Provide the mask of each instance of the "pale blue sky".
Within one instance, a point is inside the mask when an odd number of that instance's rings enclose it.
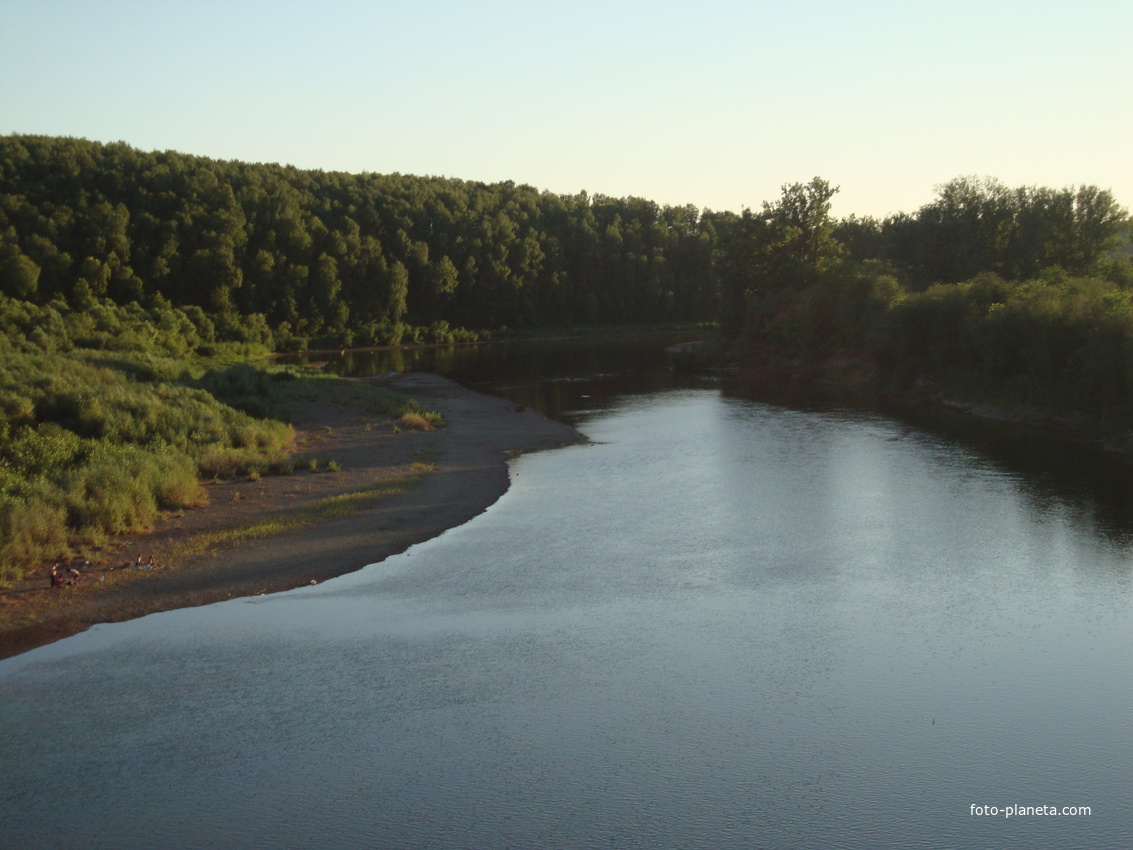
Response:
[[[302,168],[442,175],[486,182],[510,179],[555,192],[640,196],[664,203],[737,210],[776,198],[782,184],[821,176],[842,187],[834,213],[875,215],[914,210],[934,197],[934,186],[961,174],[992,175],[1010,186],[1097,184],[1133,207],[1133,48],[1133,0],[917,2],[807,0],[663,2],[454,2],[450,0],[279,2],[145,0],[0,0],[0,132],[63,135],[232,159],[290,163]]]

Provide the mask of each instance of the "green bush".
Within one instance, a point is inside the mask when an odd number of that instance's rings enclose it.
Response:
[[[219,400],[256,418],[270,418],[285,422],[289,420],[289,412],[278,392],[272,375],[245,363],[236,363],[222,370],[211,370],[205,373],[200,380],[200,386]]]
[[[8,582],[22,578],[26,571],[44,560],[61,557],[69,551],[69,544],[65,511],[61,506],[36,498],[19,498],[0,492],[0,581]]]
[[[105,542],[111,535],[137,532],[150,526],[160,511],[186,507],[202,500],[199,475],[231,477],[285,463],[293,437],[277,387],[272,375],[251,366],[222,362],[260,351],[257,341],[217,342],[211,322],[199,311],[115,306],[93,300],[83,313],[57,301],[39,307],[0,296],[0,549],[0,580],[10,581],[35,564],[66,552],[70,547]],[[202,364],[193,352],[206,343],[217,352],[212,362]]]
[[[293,472],[294,430],[286,423],[288,398],[359,404],[369,411],[393,416],[422,409],[409,398],[371,386],[292,367],[253,366],[243,360],[264,353],[265,327],[255,319],[214,321],[198,308],[117,306],[91,298],[84,312],[57,300],[37,306],[0,295],[0,582],[17,578],[27,569],[79,546],[103,543],[113,535],[135,533],[151,526],[160,511],[196,505],[204,496],[199,480]]]
[[[1011,282],[986,273],[964,283],[933,286],[896,304],[891,310],[881,354],[888,371],[905,381],[926,380],[940,388],[1000,402],[1049,409],[1076,410],[1114,421],[1133,411],[1133,295],[1118,285],[1098,278],[1075,278],[1053,268],[1034,280]]]

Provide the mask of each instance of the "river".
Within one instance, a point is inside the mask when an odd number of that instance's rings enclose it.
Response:
[[[514,345],[492,379],[495,389],[571,420],[592,442],[519,458],[506,496],[472,522],[362,571],[313,587],[105,626],[0,663],[0,846],[110,848],[725,847],[1128,847],[1133,831],[1127,766],[1133,762],[1133,542],[1128,483],[1102,460],[1095,473],[1059,464],[1005,457],[1001,438],[964,436],[870,411],[822,404],[785,406],[732,395],[715,382],[673,371],[654,342],[639,341],[631,350],[598,343],[552,362]],[[1038,814],[1038,807],[1089,807],[1089,814]],[[1007,806],[1036,807],[1009,818]]]

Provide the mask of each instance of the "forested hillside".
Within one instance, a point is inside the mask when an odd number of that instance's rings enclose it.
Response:
[[[409,325],[432,328],[428,338],[446,342],[450,329],[714,319],[717,308],[712,275],[713,220],[691,207],[661,207],[645,199],[555,195],[511,182],[490,185],[443,178],[307,171],[276,165],[223,162],[177,153],[143,153],[123,143],[107,145],[69,138],[11,136],[0,138],[0,292],[41,303],[59,294],[66,298],[108,297],[119,303],[151,303],[159,296],[177,306],[197,306],[219,317],[260,315],[280,346],[322,341],[336,345],[401,342]]]

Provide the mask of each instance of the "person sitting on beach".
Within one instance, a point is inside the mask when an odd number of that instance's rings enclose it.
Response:
[[[147,569],[152,570],[156,568],[156,563],[154,555],[151,554],[148,560]]]

